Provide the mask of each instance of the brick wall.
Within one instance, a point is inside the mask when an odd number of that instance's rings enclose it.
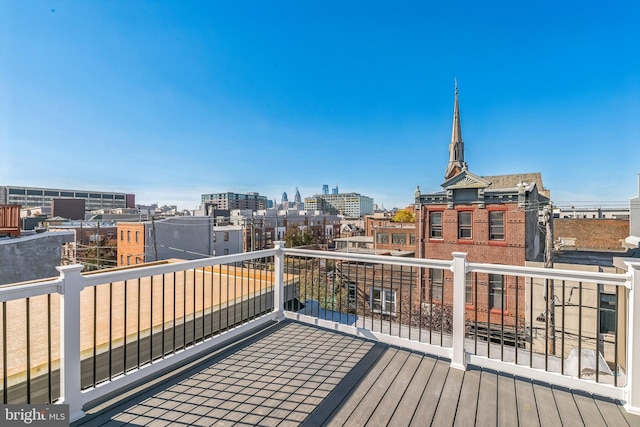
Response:
[[[554,219],[554,240],[561,238],[576,238],[576,247],[588,249],[620,249],[622,245],[620,241],[630,235],[629,220],[613,219],[586,219]]]

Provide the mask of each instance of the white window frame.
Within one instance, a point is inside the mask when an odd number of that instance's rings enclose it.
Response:
[[[370,306],[372,312],[377,313],[394,316],[396,315],[396,308],[397,298],[396,291],[392,289],[379,288],[375,287],[370,287]]]

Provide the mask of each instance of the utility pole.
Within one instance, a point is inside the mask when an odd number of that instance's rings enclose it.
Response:
[[[157,261],[158,259],[158,254],[157,243],[155,227],[155,216],[152,216],[152,232],[153,236],[154,252],[154,261]]]
[[[96,260],[97,268],[99,269],[101,268],[100,261],[100,223],[98,220],[97,224],[97,228],[95,237],[96,245]]]
[[[546,315],[547,333],[547,348],[548,354],[555,355],[555,329],[554,290],[554,283],[553,279],[545,279],[546,306],[547,316]],[[545,259],[544,268],[553,268],[553,254],[552,250],[553,246],[553,215],[552,204],[544,208],[544,218],[546,227],[545,246]]]

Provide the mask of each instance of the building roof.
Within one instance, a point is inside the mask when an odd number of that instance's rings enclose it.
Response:
[[[490,182],[488,189],[500,189],[515,188],[519,183],[523,182],[529,184],[536,184],[539,193],[545,197],[550,198],[550,191],[545,188],[543,184],[542,177],[540,172],[532,172],[534,173],[511,174],[507,175],[487,176],[482,176],[483,179]]]

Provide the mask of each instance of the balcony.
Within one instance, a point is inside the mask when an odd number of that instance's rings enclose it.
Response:
[[[4,403],[69,404],[70,418],[78,425],[147,425],[237,423],[255,425],[407,425],[528,424],[539,425],[640,425],[640,382],[632,342],[640,340],[639,298],[634,290],[640,283],[640,263],[627,263],[627,272],[616,274],[558,270],[471,263],[459,252],[446,261],[287,249],[279,245],[272,250],[95,273],[83,274],[80,266],[60,266],[60,277],[45,281],[0,287],[2,378],[0,397]]]

